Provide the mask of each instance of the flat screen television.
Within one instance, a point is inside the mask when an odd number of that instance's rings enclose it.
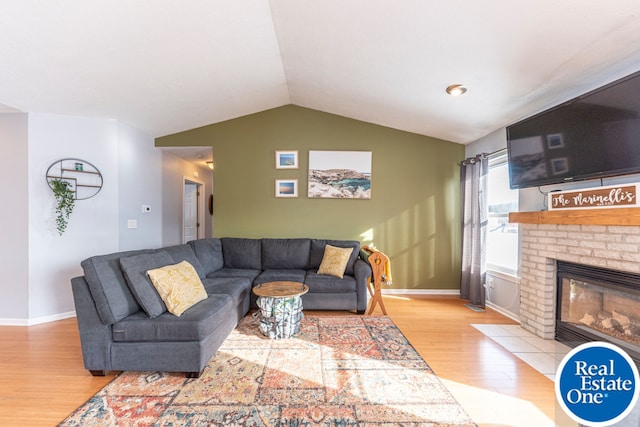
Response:
[[[640,71],[507,127],[507,140],[510,187],[515,189],[640,173]]]

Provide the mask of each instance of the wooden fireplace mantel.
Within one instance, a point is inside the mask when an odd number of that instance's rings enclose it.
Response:
[[[640,208],[635,207],[631,208],[609,208],[560,210],[546,211],[524,212],[513,212],[509,213],[509,223],[534,224],[551,224],[574,225],[609,225],[636,226],[640,225]]]

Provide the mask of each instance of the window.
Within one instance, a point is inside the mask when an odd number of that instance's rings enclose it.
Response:
[[[508,224],[508,213],[518,211],[518,190],[509,189],[508,165],[506,152],[501,152],[489,158],[488,189],[487,203],[488,207],[488,222],[486,246],[487,269],[509,274],[516,275],[518,267],[518,224]]]

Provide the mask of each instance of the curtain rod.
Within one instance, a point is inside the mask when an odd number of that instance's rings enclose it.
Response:
[[[503,148],[494,151],[490,153],[479,153],[468,158],[474,158],[480,156],[487,158],[494,155],[498,154],[507,150],[507,148]]]
[[[507,148],[506,147],[494,151],[490,153],[482,153],[489,157],[499,153],[503,152],[507,150]]]
[[[459,165],[465,164],[465,162],[469,161],[473,163],[478,156],[485,157],[483,158],[488,158],[494,155],[498,154],[502,152],[506,152],[507,148],[503,148],[494,151],[490,153],[480,153],[466,159],[458,164]]]

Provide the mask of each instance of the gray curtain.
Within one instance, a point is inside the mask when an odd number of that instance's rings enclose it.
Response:
[[[488,211],[486,198],[487,192],[488,156],[483,153],[475,157],[467,159],[460,164],[462,224],[462,261],[460,291],[461,298],[468,300],[473,304],[480,307],[485,307],[485,290],[484,286],[486,273],[486,239]]]

